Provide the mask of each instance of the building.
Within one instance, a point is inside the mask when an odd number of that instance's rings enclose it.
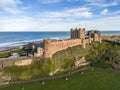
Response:
[[[71,35],[70,33],[71,37],[70,35],[71,38],[70,39],[60,40],[44,39],[42,43],[28,43],[30,44],[26,46],[28,47],[26,47],[30,53],[29,54],[30,56],[37,57],[47,58],[51,58],[53,54],[57,52],[68,48],[69,47],[77,46],[78,45],[82,45],[84,49],[86,46],[86,44],[88,44],[92,42],[92,41],[96,41],[101,42],[101,35],[100,31],[94,30],[88,31],[86,34],[85,28],[78,28],[78,29],[76,28],[75,30],[71,29]]]
[[[77,38],[84,39],[85,37],[85,28],[82,29],[82,28],[77,29],[77,27],[75,30],[71,29],[71,39],[76,39]]]
[[[17,58],[21,56],[19,54],[14,52],[14,54],[13,52],[9,58]]]
[[[86,39],[93,39],[93,41],[100,41],[101,43],[101,35],[100,31],[94,30],[88,31],[86,35],[85,32],[85,28],[82,29],[82,28],[77,29],[77,27],[75,30],[71,29],[71,39],[77,39],[75,38]]]
[[[96,31],[92,30],[90,32],[89,30],[87,34],[91,39],[92,37],[94,41],[100,41],[101,43],[101,35],[100,31],[94,30]]]

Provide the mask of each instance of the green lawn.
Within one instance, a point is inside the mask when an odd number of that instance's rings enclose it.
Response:
[[[10,56],[10,52],[6,52],[4,53],[0,53],[0,58],[8,58]]]
[[[83,74],[79,73],[73,75],[69,77],[68,76],[68,81],[65,80],[65,78],[51,80],[43,81],[46,83],[43,85],[42,86],[41,81],[28,83],[22,84],[17,85],[2,89],[0,89],[1,90],[22,90],[22,87],[24,87],[24,90],[120,90],[120,73],[110,72],[102,70],[85,70]]]
[[[28,52],[26,50],[18,49],[17,50],[13,50],[3,51],[0,52],[0,58],[7,58],[11,56],[11,53],[15,52],[20,54]]]

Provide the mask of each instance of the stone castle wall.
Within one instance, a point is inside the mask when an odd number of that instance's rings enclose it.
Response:
[[[85,35],[85,29],[77,29],[79,30],[75,29],[76,30],[71,29],[71,39],[68,40],[54,41],[47,39],[45,39],[43,43],[44,43],[44,52],[43,50],[44,53],[43,54],[44,58],[51,58],[53,54],[64,49],[68,49],[66,48],[75,46],[79,45],[82,45],[83,47],[84,49],[87,43],[88,44],[92,42],[93,41],[97,41],[101,42],[101,36],[100,32],[95,30],[96,31],[91,30],[93,31],[89,31],[87,35]]]
[[[44,57],[47,58],[51,58],[53,54],[64,49],[68,49],[66,48],[71,47],[79,45],[83,45],[83,41],[84,43],[83,39],[71,39],[69,40],[55,41],[48,40],[44,40]]]
[[[88,44],[92,42],[93,41],[97,41],[101,42],[101,35],[100,31],[94,30],[88,31],[86,34],[85,29],[86,28],[78,28],[77,30],[77,27],[74,31],[74,29],[71,29],[70,36],[71,38],[67,40],[55,40],[45,39],[43,42],[43,48],[41,48],[37,47],[37,52],[35,54],[36,57],[51,58],[53,54],[57,52],[58,51],[60,51],[69,47],[77,46],[78,45],[82,45],[84,49],[87,43]]]
[[[35,57],[50,58],[52,57],[52,55],[59,51],[66,49],[69,47],[77,46],[78,45],[82,45],[84,49],[87,43],[88,44],[92,42],[93,41],[97,41],[101,42],[101,34],[100,32],[95,30],[90,31],[89,30],[87,34],[85,34],[85,29],[77,29],[79,30],[75,29],[76,30],[71,29],[71,39],[65,40],[55,40],[45,39],[43,42],[44,46],[43,44],[43,47],[36,47],[37,49],[35,53],[34,54]],[[0,59],[0,70],[2,70],[6,68],[7,67],[14,66],[14,65],[18,66],[22,66],[31,64],[34,61],[36,61],[32,59],[34,58],[28,57],[22,57],[18,58],[10,58]],[[28,46],[30,49],[33,48],[34,45],[29,45],[33,47],[30,47]]]
[[[33,59],[28,57],[22,57],[18,58],[6,58],[0,59],[0,71],[6,68],[6,67],[10,67],[15,65],[18,66],[22,66],[31,64],[33,61]]]

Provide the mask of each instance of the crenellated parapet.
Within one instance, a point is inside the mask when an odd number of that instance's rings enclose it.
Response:
[[[101,42],[101,33],[99,31],[95,30],[88,31],[86,35],[85,32],[85,28],[78,28],[77,30],[77,27],[74,31],[74,29],[71,29],[71,39],[63,40],[56,40],[44,39],[43,44],[44,44],[43,51],[42,50],[43,49],[37,49],[42,51],[39,51],[41,52],[37,51],[41,54],[38,55],[41,56],[44,56],[44,58],[51,58],[53,54],[57,52],[68,48],[69,47],[77,46],[78,45],[82,45],[84,49],[86,46],[86,44],[88,44],[92,42],[93,41],[97,41]],[[42,52],[43,52],[43,55],[42,54]]]
[[[75,30],[71,29],[71,39],[82,38],[84,39],[85,37],[85,28],[81,28],[77,29],[77,27]]]
[[[53,54],[57,52],[68,48],[69,47],[77,46],[78,45],[82,45],[82,39],[70,39],[68,40],[64,40],[52,41],[48,43],[47,44],[44,39],[44,44],[45,42],[44,46],[45,44],[44,49],[44,57],[47,58],[51,58]]]

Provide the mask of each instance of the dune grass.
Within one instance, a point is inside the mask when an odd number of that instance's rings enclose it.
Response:
[[[77,73],[73,75],[68,77],[68,80],[65,80],[65,78],[50,80],[44,81],[44,85],[43,86],[41,81],[27,83],[21,84],[16,85],[1,89],[0,90],[22,90],[23,87],[24,89],[25,90],[119,90],[120,88],[119,82],[120,80],[120,73],[110,72],[103,70],[97,69],[93,69],[95,70],[89,70],[83,71],[83,74],[79,73]]]

